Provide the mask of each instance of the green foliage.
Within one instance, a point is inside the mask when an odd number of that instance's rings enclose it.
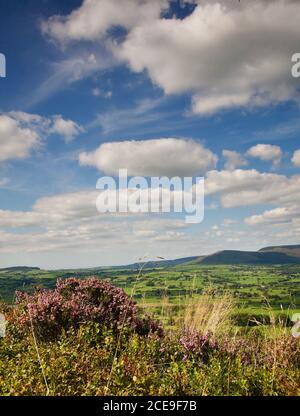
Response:
[[[178,330],[166,334],[161,338],[154,334],[146,336],[135,334],[117,336],[112,330],[103,331],[97,323],[84,323],[77,331],[71,328],[54,341],[38,343],[39,359],[30,330],[26,335],[14,324],[9,324],[6,338],[0,339],[0,395],[45,395],[47,391],[41,368],[42,367],[48,384],[50,395],[300,395],[300,342],[289,336],[281,336],[275,339],[246,336],[236,339],[222,339],[209,343],[205,336],[205,356],[199,353],[203,345],[203,335],[182,340],[182,332]],[[119,341],[119,348],[116,356],[116,346]]]

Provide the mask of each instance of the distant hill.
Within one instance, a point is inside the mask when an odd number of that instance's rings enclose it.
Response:
[[[10,272],[27,272],[37,270],[42,270],[38,267],[34,267],[18,266],[14,266],[16,267],[0,268],[0,273],[1,271]]]
[[[126,269],[139,270],[143,265],[143,268],[154,268],[163,267],[161,268],[175,267],[181,265],[237,265],[246,264],[253,265],[300,264],[300,245],[294,245],[292,246],[282,246],[266,247],[256,251],[223,250],[206,256],[195,256],[170,260],[164,260],[152,261],[145,263],[135,263],[127,265],[112,267],[119,269]]]
[[[164,268],[169,267],[175,267],[181,265],[236,265],[246,264],[253,265],[300,264],[300,245],[291,245],[287,246],[279,246],[265,247],[257,251],[224,250],[205,256],[194,256],[170,260],[164,260],[152,261],[145,263],[135,263],[127,265],[113,267],[119,269],[126,269],[139,270],[143,264],[143,268],[156,268],[160,267]]]
[[[295,257],[299,257],[300,259],[300,245],[286,245],[282,246],[275,246],[265,247],[259,250],[259,252],[267,252],[284,253],[290,256]]]
[[[135,263],[127,265],[120,266],[116,266],[113,268],[124,269],[132,269],[137,270],[141,268],[142,266],[147,268],[147,269],[151,268],[164,267],[173,267],[179,265],[188,263],[193,262],[199,259],[199,257],[197,256],[193,256],[189,257],[181,258],[169,260],[161,260],[145,262]]]
[[[195,263],[200,264],[209,264],[213,265],[220,264],[250,264],[254,265],[273,264],[300,264],[300,257],[295,257],[288,255],[283,252],[261,251],[255,252],[245,251],[225,250],[205,257],[195,262]]]
[[[88,269],[82,269],[82,271],[105,272],[106,269],[125,270],[138,270],[142,267],[146,269],[165,268],[170,268],[182,265],[240,265],[244,264],[253,265],[261,265],[300,264],[300,244],[298,245],[289,245],[264,247],[257,251],[224,250],[205,256],[193,256],[168,260],[163,259],[155,261],[143,262],[117,266],[107,267],[96,267]],[[17,267],[2,268],[0,271],[13,272],[27,272],[41,269],[37,267],[32,267],[21,266]]]

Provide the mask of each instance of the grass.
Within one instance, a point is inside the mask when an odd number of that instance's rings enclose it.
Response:
[[[226,292],[220,296],[215,296],[213,288],[209,288],[200,296],[188,300],[184,310],[181,326],[192,331],[197,331],[203,334],[207,334],[210,333],[216,337],[229,332],[231,325],[231,318],[234,307],[234,301],[230,293]]]

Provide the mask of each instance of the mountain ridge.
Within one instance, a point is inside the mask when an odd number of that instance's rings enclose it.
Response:
[[[180,258],[171,260],[162,260],[136,263],[120,266],[115,266],[118,268],[126,268],[137,269],[142,267],[146,268],[165,267],[175,267],[179,265],[220,265],[224,264],[225,265],[246,264],[253,265],[300,264],[300,245],[285,245],[264,247],[256,251],[228,250],[222,250],[208,255],[196,256],[192,256],[184,258]]]
[[[174,267],[184,265],[240,265],[244,264],[253,265],[300,264],[300,244],[296,244],[292,245],[284,245],[263,247],[256,251],[228,250],[223,250],[207,255],[183,257],[175,259],[162,259],[137,262],[131,264],[115,266],[84,268],[84,270],[97,271],[105,271],[105,269],[127,269],[138,270],[143,268]],[[40,270],[40,267],[13,266],[13,267],[0,268],[0,271],[17,271]],[[73,270],[71,269],[63,269],[66,270]]]

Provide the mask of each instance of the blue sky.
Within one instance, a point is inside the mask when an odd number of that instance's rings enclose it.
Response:
[[[300,157],[299,80],[291,76],[291,57],[300,45],[300,5],[292,0],[237,2],[211,0],[182,2],[126,0],[122,3],[113,0],[67,1],[11,1],[0,4],[0,52],[6,55],[7,78],[0,78],[0,263],[3,267],[15,265],[34,265],[50,268],[99,266],[133,262],[142,257],[153,258],[160,256],[171,258],[210,253],[222,249],[257,249],[265,245],[299,243],[300,225],[299,209]],[[132,175],[159,176],[166,173],[204,176],[206,181],[205,218],[201,224],[186,225],[183,215],[168,214],[124,215],[100,215],[95,209],[96,181],[101,175],[115,174],[119,168],[127,168]]]

